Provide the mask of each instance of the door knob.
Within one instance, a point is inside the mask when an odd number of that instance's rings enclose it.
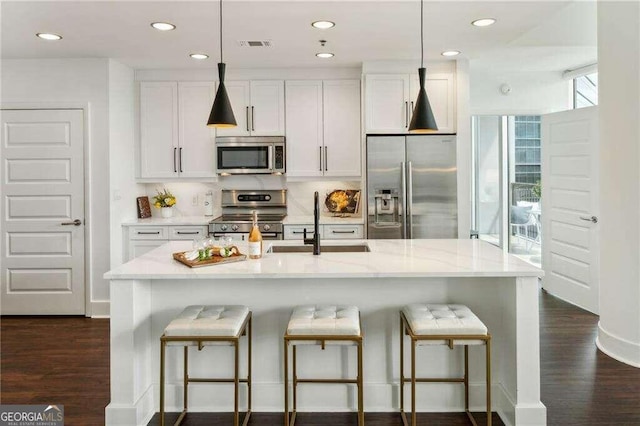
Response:
[[[76,226],[80,226],[82,223],[80,219],[75,219],[74,221],[70,222],[62,222],[61,225],[65,226],[72,225]]]
[[[593,223],[597,223],[598,222],[598,218],[596,216],[592,216],[588,217],[580,216],[580,219],[585,221],[589,221]]]

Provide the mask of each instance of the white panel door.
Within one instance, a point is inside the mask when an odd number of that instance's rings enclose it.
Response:
[[[365,100],[366,133],[402,133],[407,132],[410,120],[409,103],[409,79],[407,74],[383,74],[379,75],[366,75],[365,88],[366,93]]]
[[[542,198],[542,235],[543,265],[545,272],[543,287],[550,293],[578,306],[597,314],[599,305],[599,287],[598,226],[597,222],[598,208],[598,123],[597,106],[551,114],[542,117]]]
[[[331,81],[324,81],[323,102],[324,130],[324,176],[361,176],[361,143],[362,137],[360,129],[360,82],[356,80],[335,80]]]
[[[1,311],[2,315],[41,314],[85,314],[84,227],[84,168],[83,161],[84,127],[82,110],[2,110],[1,158],[2,172],[1,221],[2,236],[1,251]]]
[[[178,95],[176,82],[141,82],[140,87],[140,130],[141,152],[141,178],[169,178],[178,176]]]
[[[280,80],[258,80],[256,81],[251,81],[251,108],[250,112],[251,120],[250,125],[252,136],[284,136],[285,132],[285,108],[284,81]]]
[[[207,126],[207,122],[214,98],[214,82],[180,82],[178,86],[179,108],[179,132],[178,167],[180,176],[188,178],[215,178],[214,155],[215,130]]]
[[[286,127],[287,147],[286,151],[287,159],[287,176],[323,176],[322,157],[323,142],[322,99],[322,80],[303,80],[301,81],[286,81]]]
[[[225,81],[225,85],[237,124],[237,126],[232,128],[218,128],[216,132],[217,136],[246,136],[250,135],[250,122],[249,118],[251,98],[250,95],[250,81]],[[216,92],[219,86],[216,83]]]

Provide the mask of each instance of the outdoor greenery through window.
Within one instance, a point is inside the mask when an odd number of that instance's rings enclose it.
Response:
[[[574,79],[574,109],[585,107],[594,106],[598,104],[598,72],[578,77]]]

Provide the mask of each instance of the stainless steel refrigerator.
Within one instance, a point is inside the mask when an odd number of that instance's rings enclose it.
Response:
[[[457,238],[457,188],[456,137],[451,135],[411,135],[407,136],[367,136],[367,196],[368,200],[367,219],[368,238],[375,239]]]

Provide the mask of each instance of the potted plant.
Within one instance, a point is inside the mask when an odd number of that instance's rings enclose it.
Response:
[[[165,188],[161,191],[157,189],[157,195],[154,196],[154,207],[161,209],[161,214],[163,218],[169,218],[173,216],[172,208],[176,203],[176,198]]]

